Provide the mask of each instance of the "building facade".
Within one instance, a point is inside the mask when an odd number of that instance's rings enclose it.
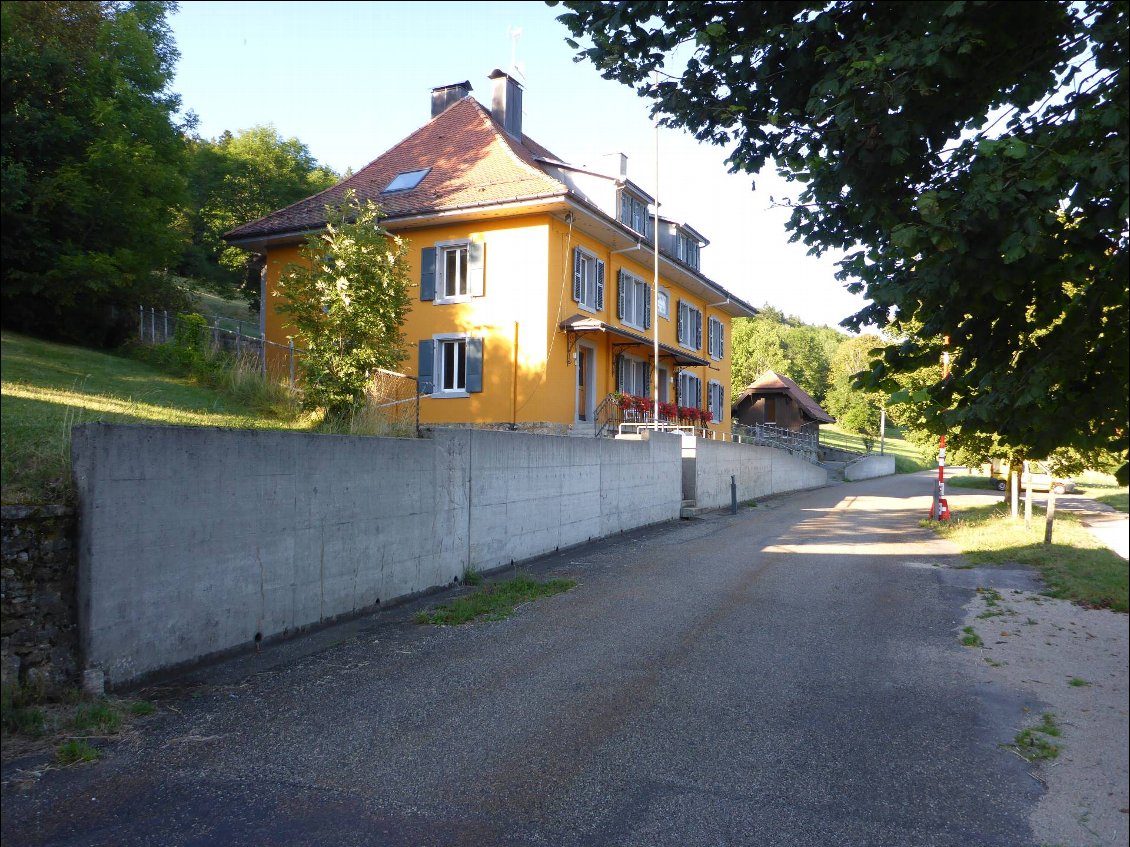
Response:
[[[478,104],[466,82],[432,90],[432,120],[354,175],[326,191],[228,232],[227,242],[264,255],[263,316],[265,338],[284,345],[293,334],[272,297],[283,269],[296,260],[305,236],[325,226],[325,205],[339,203],[348,189],[381,206],[384,226],[409,242],[412,279],[418,282],[403,330],[413,353],[401,369],[420,380],[422,424],[476,425],[584,435],[597,433],[600,413],[618,395],[650,396],[657,377],[660,403],[710,411],[712,431],[729,430],[730,323],[734,317],[755,315],[755,310],[701,273],[698,260],[707,240],[689,225],[651,214],[654,199],[627,177],[626,158],[617,155],[593,168],[567,164],[521,132],[521,86],[506,73],[494,71],[491,108]],[[658,235],[660,252],[658,297],[654,297],[653,240]],[[660,346],[656,369],[653,337],[657,326]]]

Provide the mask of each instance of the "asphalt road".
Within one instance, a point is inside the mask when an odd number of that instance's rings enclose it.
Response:
[[[149,695],[163,707],[131,741],[110,744],[98,765],[49,771],[27,789],[9,781],[3,792],[3,845],[312,845],[798,845],[1016,847],[1033,843],[1026,819],[1042,790],[1022,761],[997,746],[1012,739],[1032,703],[977,682],[963,670],[958,621],[976,583],[954,564],[951,548],[917,525],[928,509],[929,479],[920,474],[846,485],[780,498],[757,508],[655,527],[561,553],[530,565],[535,575],[573,575],[581,584],[569,593],[523,607],[508,621],[448,629],[410,624],[412,611],[443,598],[433,596],[214,666]],[[36,764],[31,760],[6,764],[5,780]]]

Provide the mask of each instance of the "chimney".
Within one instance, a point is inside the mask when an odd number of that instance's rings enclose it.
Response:
[[[609,153],[601,156],[602,170],[609,175],[623,181],[627,179],[627,171],[628,157],[622,153]]]
[[[472,88],[468,80],[459,83],[433,88],[431,94],[431,117],[434,118],[445,111],[451,106],[471,93]]]
[[[496,68],[488,77],[493,83],[491,113],[494,120],[500,124],[506,133],[520,142],[522,138],[522,87],[514,78]]]

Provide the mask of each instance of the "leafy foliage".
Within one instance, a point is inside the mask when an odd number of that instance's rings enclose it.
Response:
[[[818,401],[822,403],[829,387],[829,364],[831,355],[848,336],[832,328],[808,325],[793,317],[786,317],[778,310],[766,304],[753,319],[738,318],[733,321],[731,333],[731,389],[735,397],[768,369],[788,376]]]
[[[951,336],[962,360],[950,379],[923,386],[935,408],[946,412],[930,426],[996,435],[1036,456],[1067,445],[1125,450],[1130,374],[1127,236],[1130,181],[1127,159],[1130,109],[1126,2],[1087,0],[1081,3],[738,3],[728,2],[600,3],[570,2],[560,20],[590,47],[570,42],[606,76],[649,96],[666,125],[689,129],[698,139],[729,147],[731,168],[754,174],[770,161],[799,188],[788,228],[814,252],[845,250],[838,277],[872,303],[844,323],[853,327],[915,321],[921,331],[890,347],[868,378],[873,386],[897,390],[890,377],[936,364],[942,336]],[[687,59],[674,77],[663,72],[673,54]]]
[[[186,224],[193,238],[177,269],[182,273],[210,283],[216,289],[227,292],[240,289],[247,300],[257,304],[259,296],[258,261],[252,254],[223,242],[222,235],[227,231],[332,186],[339,178],[332,170],[318,163],[305,144],[295,138],[283,139],[273,125],[253,127],[234,134],[226,132],[214,140],[192,139],[189,144],[189,186],[192,202],[186,213]]]
[[[329,416],[345,416],[362,402],[366,386],[376,368],[394,369],[406,356],[401,328],[409,308],[408,288],[407,245],[379,225],[379,210],[371,201],[359,202],[353,192],[348,192],[340,207],[327,207],[327,228],[309,236],[300,252],[301,262],[285,267],[275,294],[283,300],[278,310],[287,316],[308,352],[300,359],[305,408],[324,408]]]
[[[106,307],[119,307],[118,315],[131,317],[138,303],[178,306],[176,292],[166,278],[153,273],[175,258],[182,246],[182,234],[176,227],[176,213],[185,200],[183,137],[172,118],[180,99],[168,90],[177,56],[166,19],[172,4],[159,2],[4,2],[0,8],[2,35],[0,62],[3,104],[0,174],[2,178],[0,239],[3,254],[2,289],[4,324],[89,341],[113,342],[121,339],[106,331]],[[59,320],[67,312],[83,314],[83,319]]]

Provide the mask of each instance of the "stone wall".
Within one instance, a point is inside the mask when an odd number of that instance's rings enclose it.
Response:
[[[23,506],[13,505],[0,508],[2,528],[2,567],[0,571],[0,605],[2,609],[0,628],[0,674],[4,685],[22,684],[50,692],[76,683],[79,666],[79,648],[76,603],[75,513],[64,506]]]

